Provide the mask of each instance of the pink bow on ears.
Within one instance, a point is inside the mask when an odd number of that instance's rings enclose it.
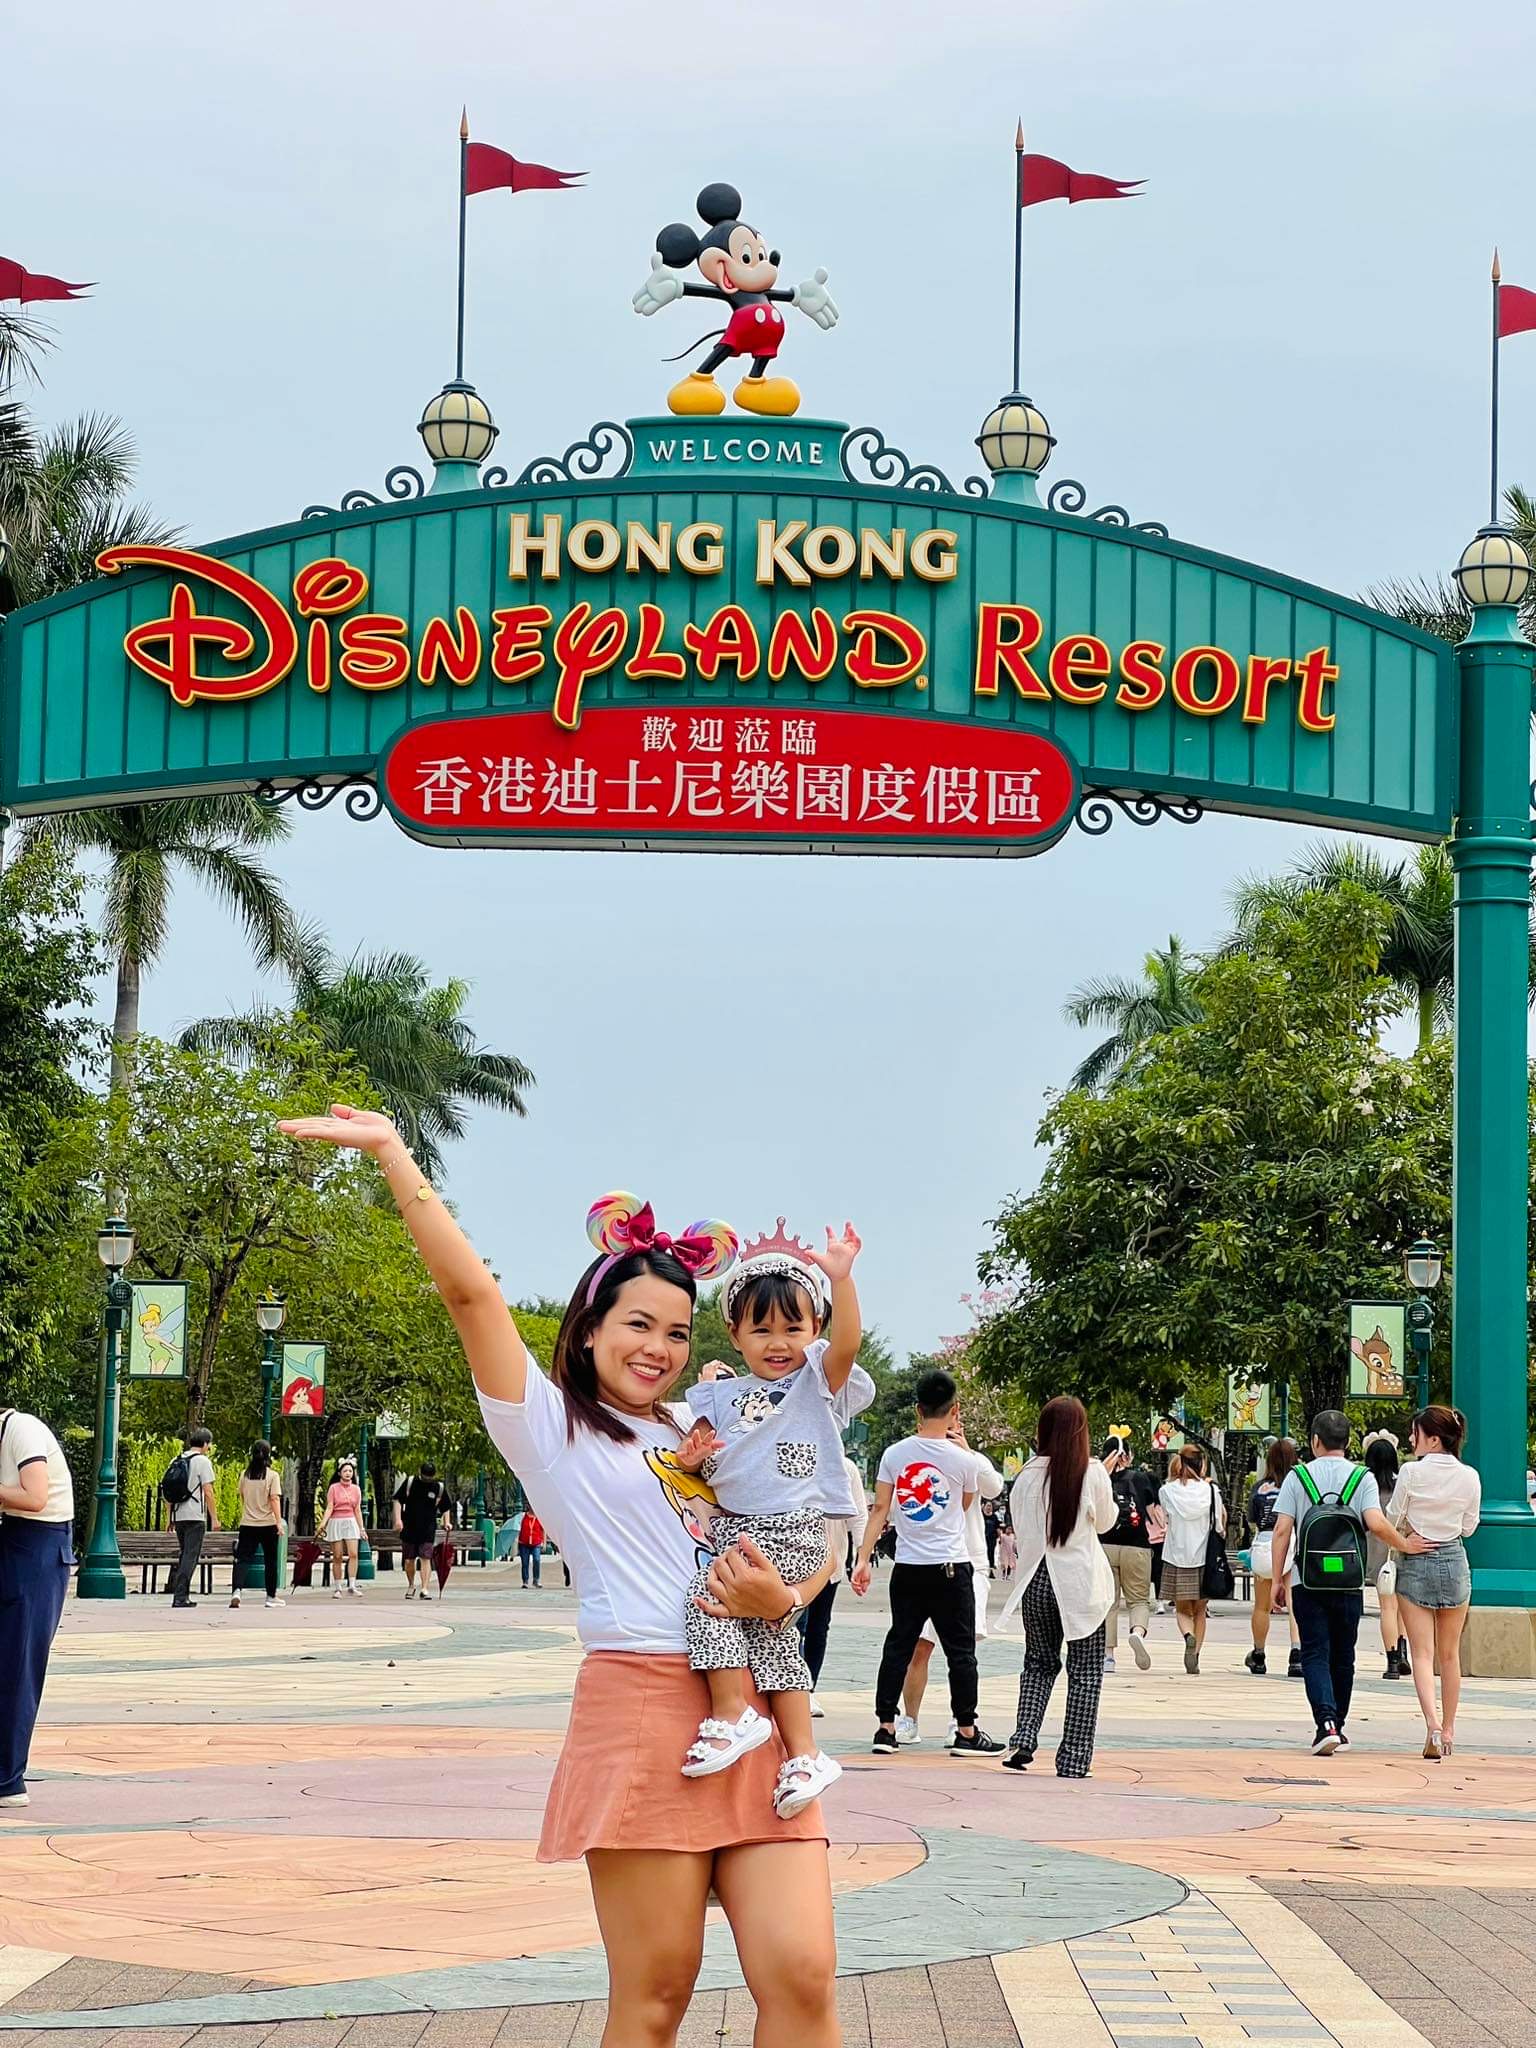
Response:
[[[590,1208],[587,1223],[588,1237],[606,1257],[589,1282],[587,1301],[590,1306],[605,1275],[619,1259],[637,1252],[652,1251],[672,1257],[697,1280],[713,1278],[729,1269],[739,1253],[738,1235],[725,1223],[710,1218],[694,1222],[676,1236],[656,1228],[652,1205],[627,1192],[615,1191],[601,1197]]]

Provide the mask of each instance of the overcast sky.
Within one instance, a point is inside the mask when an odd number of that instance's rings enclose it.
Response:
[[[14,10],[0,73],[0,255],[98,287],[89,303],[59,308],[43,412],[114,411],[139,437],[145,497],[196,543],[281,521],[421,455],[413,421],[451,370],[459,104],[481,140],[591,178],[583,192],[487,195],[471,205],[468,374],[494,408],[509,466],[575,439],[594,420],[660,409],[659,332],[629,311],[657,231],[710,179],[733,181],[793,280],[824,264],[844,317],[831,336],[799,323],[792,366],[816,415],[874,424],[912,453],[964,474],[978,423],[1008,382],[1014,121],[1022,112],[1030,147],[1147,187],[1136,202],[1033,209],[1026,219],[1025,383],[1060,437],[1053,469],[1188,538],[1352,594],[1387,576],[1444,571],[1485,515],[1489,256],[1500,241],[1506,279],[1536,287],[1536,226],[1529,200],[1531,0],[1295,0],[1270,9],[1209,0],[778,0],[774,6],[582,0],[103,5]],[[715,1212],[755,1230],[783,1210],[802,1234],[850,1215],[865,1234],[865,1313],[903,1350],[959,1329],[989,1215],[1039,1172],[1033,1137],[1044,1097],[1086,1049],[1060,1005],[1085,977],[1130,972],[1175,929],[1196,947],[1220,930],[1235,877],[1288,859],[1306,833],[1235,819],[1069,838],[1030,863],[436,851],[375,823],[305,820],[279,866],[296,903],[347,947],[403,947],[474,983],[473,1025],[539,1075],[527,1123],[482,1117],[454,1156],[450,1191],[511,1292],[565,1290],[583,1263],[586,1204],[615,1184],[650,1194],[664,1223]],[[237,933],[188,886],[144,1003],[152,1031],[250,1001],[258,983]],[[1506,477],[1535,476],[1536,336],[1506,350]]]

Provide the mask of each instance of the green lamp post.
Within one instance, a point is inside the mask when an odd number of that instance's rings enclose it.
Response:
[[[1494,524],[1481,530],[1463,553],[1455,574],[1472,610],[1472,627],[1457,651],[1461,711],[1459,811],[1452,841],[1456,966],[1453,1239],[1457,1268],[1452,1307],[1455,1401],[1468,1417],[1468,1456],[1483,1478],[1482,1522],[1470,1543],[1474,1608],[1536,1609],[1536,1520],[1527,1501],[1529,1092],[1527,1047],[1532,840],[1529,736],[1536,651],[1521,632],[1518,610],[1534,579],[1529,556],[1512,535]],[[1528,1661],[1536,1642],[1527,1613],[1519,1629]]]
[[[375,1580],[376,1564],[368,1538],[369,1461],[369,1426],[364,1420],[360,1425],[358,1476],[363,1508],[358,1553],[357,1576],[359,1583]]]
[[[134,1233],[126,1219],[115,1215],[105,1221],[97,1237],[98,1255],[109,1276],[106,1292],[104,1393],[96,1452],[95,1512],[90,1538],[77,1575],[77,1596],[82,1599],[124,1599],[127,1592],[117,1539],[117,1489],[116,1456],[119,1376],[122,1340],[132,1306],[132,1285],[121,1277],[134,1252]]]
[[[1430,1397],[1430,1359],[1433,1343],[1435,1315],[1430,1295],[1439,1285],[1443,1269],[1442,1254],[1433,1240],[1420,1237],[1404,1255],[1404,1269],[1409,1286],[1415,1290],[1415,1299],[1408,1305],[1406,1316],[1410,1344],[1417,1361],[1417,1404],[1420,1409],[1428,1405]]]
[[[256,1309],[257,1324],[262,1336],[262,1439],[271,1445],[278,1384],[281,1376],[281,1364],[277,1336],[286,1318],[286,1298],[281,1294],[269,1290],[259,1298]],[[245,1587],[258,1589],[264,1585],[264,1570],[260,1557],[256,1555],[248,1563]],[[286,1578],[286,1536],[279,1535],[278,1580],[280,1590]]]

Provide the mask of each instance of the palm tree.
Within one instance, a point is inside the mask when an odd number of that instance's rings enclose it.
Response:
[[[300,932],[290,967],[293,983],[291,1009],[327,1047],[356,1061],[430,1176],[442,1174],[442,1142],[463,1136],[469,1105],[493,1106],[519,1116],[527,1114],[523,1093],[534,1085],[534,1075],[518,1057],[482,1049],[461,1016],[470,985],[458,977],[433,987],[425,964],[407,953],[361,954],[340,962],[315,927]],[[284,1014],[260,1006],[240,1016],[203,1019],[182,1034],[182,1046],[250,1059],[275,1048]]]
[[[1355,843],[1322,842],[1305,853],[1290,872],[1274,877],[1253,877],[1240,884],[1232,899],[1237,928],[1223,951],[1246,951],[1253,945],[1263,916],[1273,910],[1295,911],[1309,894],[1335,892],[1349,885],[1370,892],[1388,907],[1390,918],[1379,968],[1416,1008],[1421,1050],[1452,1015],[1454,990],[1454,877],[1448,849],[1441,844],[1421,846],[1411,858],[1393,862]]]
[[[275,877],[251,852],[283,840],[290,829],[286,816],[244,793],[121,807],[64,812],[29,820],[21,827],[24,846],[44,838],[76,855],[95,855],[105,859],[101,935],[117,961],[113,1028],[112,1087],[126,1084],[133,1042],[138,1035],[142,976],[162,952],[169,933],[171,899],[178,871],[195,877],[234,912],[247,931],[262,968],[293,958],[297,942],[293,920]]]
[[[1069,1086],[1101,1093],[1134,1071],[1154,1040],[1184,1025],[1199,1021],[1202,1014],[1193,985],[1200,962],[1186,951],[1177,936],[1171,935],[1166,949],[1147,954],[1140,983],[1113,978],[1088,982],[1075,991],[1064,1006],[1065,1017],[1081,1026],[1111,1025],[1111,1035],[1095,1048],[1075,1070]]]

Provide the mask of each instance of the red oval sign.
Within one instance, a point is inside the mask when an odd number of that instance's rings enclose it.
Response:
[[[542,711],[427,721],[400,734],[384,761],[380,780],[398,821],[411,833],[464,845],[517,841],[530,845],[714,851],[880,850],[967,854],[1029,854],[1050,843],[1069,823],[1079,790],[1076,766],[1056,741],[1031,729],[806,707],[714,709],[693,705],[591,706],[575,732],[557,728]]]

